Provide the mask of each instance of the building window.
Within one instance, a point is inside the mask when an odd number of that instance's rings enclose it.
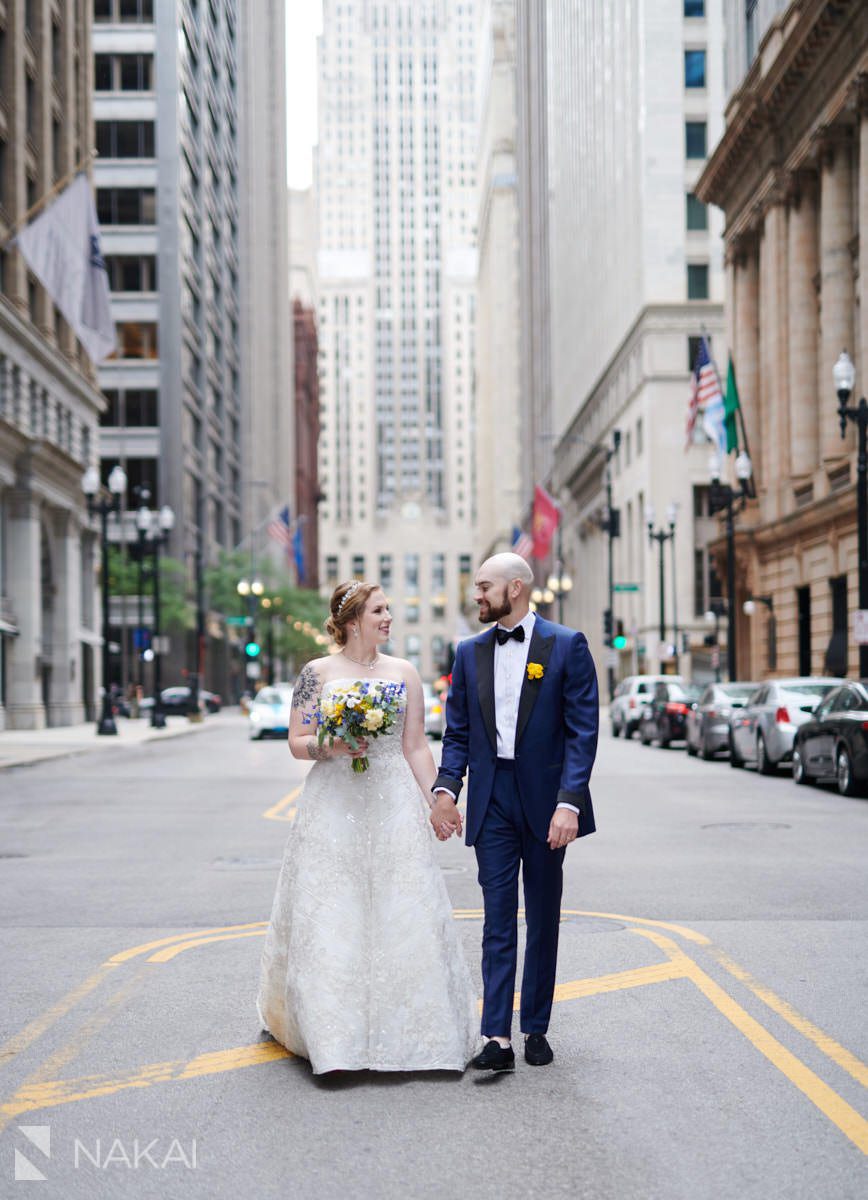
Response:
[[[94,23],[151,23],[153,19],[153,0],[94,0]]]
[[[95,77],[95,91],[153,91],[153,54],[96,54],[94,59]]]
[[[641,418],[637,421],[636,432],[636,454],[637,458],[643,453],[643,422]]]
[[[106,411],[100,416],[100,425],[104,427],[155,427],[159,425],[158,402],[158,391],[151,389],[127,389],[121,390],[109,389],[104,393],[107,404]]]
[[[405,652],[407,660],[418,670],[421,665],[421,639],[419,635],[415,634],[408,634],[405,640]]]
[[[689,263],[687,267],[687,299],[692,300],[705,300],[709,298],[709,268],[707,263]]]
[[[434,635],[431,642],[432,660],[433,671],[438,675],[445,673],[448,669],[448,664],[445,639],[440,635]]]
[[[159,496],[159,483],[158,460],[154,458],[125,458],[121,464],[127,476],[127,497],[135,497],[137,488],[147,488],[151,494],[151,506],[157,505]],[[107,482],[112,470],[119,460],[115,458],[102,458],[100,465],[100,470],[104,486],[107,486]]]
[[[95,125],[96,129],[96,146],[100,155],[107,158],[152,158],[155,154],[155,125],[153,121],[97,121]]]
[[[758,11],[759,5],[758,0],[745,0],[745,40],[747,67],[752,63],[757,53],[759,38],[759,25],[760,15]]]
[[[847,575],[840,575],[829,580],[831,595],[832,619],[832,635],[825,654],[824,671],[829,675],[843,677],[847,674],[848,656],[847,586]]]
[[[686,193],[686,227],[688,231],[706,231],[708,226],[707,206],[701,202],[694,193]]]
[[[685,87],[689,89],[703,89],[706,85],[706,51],[694,49],[684,51],[684,71]]]
[[[352,555],[351,566],[351,573],[353,578],[359,580],[364,580],[365,574],[365,555]]]
[[[405,553],[404,573],[405,577],[404,581],[405,587],[405,591],[411,596],[419,594],[419,571],[420,557],[418,553]]]
[[[379,582],[382,589],[387,593],[392,589],[393,583],[393,577],[392,554],[381,554],[379,557]]]
[[[435,552],[432,556],[431,571],[431,614],[434,619],[443,619],[446,614],[446,563],[445,554]]]
[[[689,18],[699,18],[704,17],[705,11],[704,0],[684,0],[684,17]]]
[[[112,292],[151,292],[157,290],[157,261],[155,256],[122,256],[106,256],[105,262]]]
[[[156,189],[142,188],[98,188],[97,193],[97,209],[100,225],[154,225],[156,221]]]
[[[158,325],[154,322],[121,322],[116,325],[118,344],[118,348],[111,357],[129,359],[147,359],[152,360],[158,358]]]
[[[338,582],[338,558],[335,554],[326,556],[325,565],[326,583],[330,586],[335,587]]]
[[[691,159],[703,159],[707,157],[707,123],[703,121],[686,121],[685,126],[685,140],[686,158]]]

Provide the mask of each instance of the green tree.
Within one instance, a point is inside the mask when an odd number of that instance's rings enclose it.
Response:
[[[182,562],[164,555],[160,559],[160,630],[165,633],[181,633],[194,627],[194,608],[186,596],[186,573]],[[112,545],[109,549],[109,587],[112,595],[139,596],[139,564],[128,557],[124,557],[119,547]],[[144,596],[153,597],[153,559],[149,556],[143,575],[142,586]]]

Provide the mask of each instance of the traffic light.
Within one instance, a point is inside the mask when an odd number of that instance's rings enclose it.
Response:
[[[615,635],[612,640],[612,644],[613,648],[620,650],[625,648],[628,640],[624,634],[624,624],[622,619],[618,619],[616,623],[616,630]]]
[[[261,646],[254,640],[250,640],[245,645],[245,655],[250,660],[254,660],[258,658],[261,652]]]
[[[603,617],[604,643],[611,646],[611,641],[613,634],[613,614],[611,608],[604,611]]]
[[[609,522],[608,533],[611,538],[620,538],[621,534],[621,514],[620,509],[612,508],[609,512]]]

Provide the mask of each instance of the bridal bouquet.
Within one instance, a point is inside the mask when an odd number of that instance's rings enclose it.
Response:
[[[321,747],[327,738],[332,746],[336,739],[342,740],[353,750],[358,750],[359,740],[378,737],[389,732],[402,708],[402,703],[406,689],[404,683],[393,683],[386,681],[359,681],[345,687],[333,688],[317,707],[316,716],[318,724],[317,741]],[[367,756],[352,758],[352,770],[357,773],[363,773],[370,767]]]

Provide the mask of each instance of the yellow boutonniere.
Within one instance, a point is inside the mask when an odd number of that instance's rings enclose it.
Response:
[[[541,663],[529,662],[527,665],[527,676],[529,680],[535,680],[543,678],[544,672],[544,668]]]

